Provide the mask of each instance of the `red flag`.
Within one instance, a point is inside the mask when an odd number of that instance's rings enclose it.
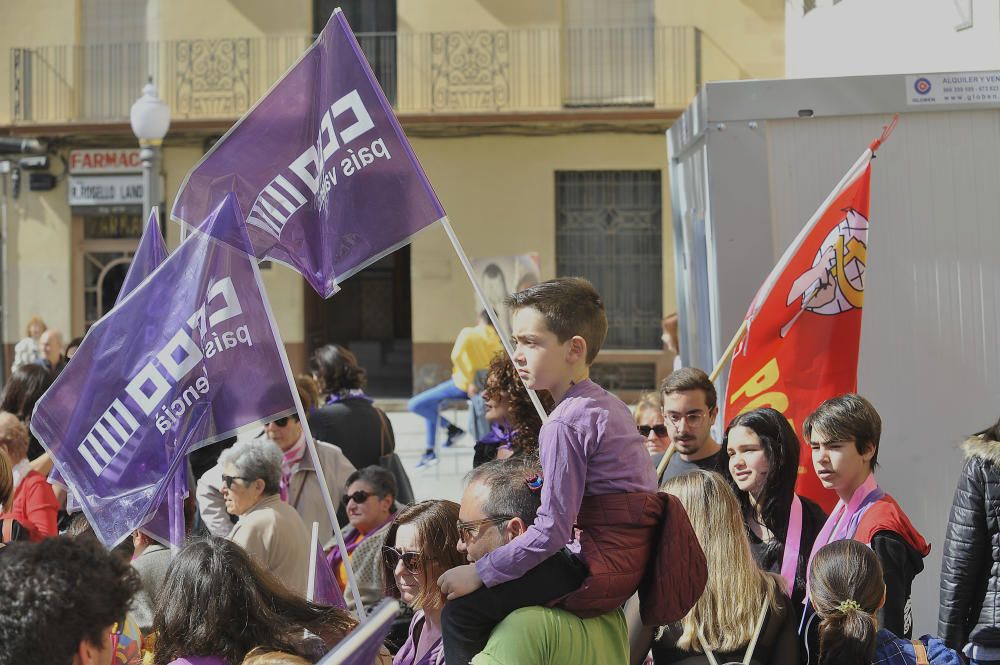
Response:
[[[802,441],[797,491],[830,511],[838,497],[823,488],[812,467],[810,450],[802,431],[802,422],[823,400],[857,389],[857,371],[867,255],[871,150],[868,150],[846,177],[841,190],[813,217],[786,252],[755,297],[745,320],[745,334],[734,352],[727,388],[726,418],[730,420],[741,412],[768,406],[786,415]]]

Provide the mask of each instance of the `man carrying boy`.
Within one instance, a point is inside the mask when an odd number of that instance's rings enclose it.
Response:
[[[589,380],[589,369],[606,337],[607,321],[601,297],[587,280],[580,278],[562,278],[545,282],[510,296],[507,302],[513,313],[514,362],[526,388],[550,391],[557,405],[540,431],[539,446],[543,475],[541,505],[534,523],[521,536],[478,559],[474,565],[464,565],[448,571],[439,578],[440,587],[448,596],[442,619],[446,663],[464,665],[483,649],[493,628],[516,608],[546,604],[576,591],[587,576],[587,568],[578,556],[579,544],[573,541],[573,530],[585,497],[656,492],[655,472],[627,405]]]
[[[930,546],[912,524],[897,502],[877,485],[875,475],[881,430],[881,419],[871,403],[862,396],[851,393],[826,400],[804,421],[803,429],[812,451],[813,466],[824,487],[836,491],[840,499],[814,543],[811,557],[821,548],[832,541],[851,538],[870,546],[881,560],[886,588],[884,604],[877,616],[879,625],[900,636],[911,637],[910,597],[912,581],[923,568],[923,559],[930,552]]]

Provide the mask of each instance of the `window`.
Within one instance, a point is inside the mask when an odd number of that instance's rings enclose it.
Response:
[[[636,171],[556,171],[556,252],[557,274],[561,276],[580,275],[592,281],[603,298],[610,326],[604,348],[639,350],[659,349],[661,345],[662,289],[662,181],[660,170]]]
[[[652,105],[654,97],[655,18],[653,0],[618,0],[612,3],[605,0],[566,0],[564,7],[564,55],[566,63],[565,105],[575,106]]]
[[[397,19],[396,0],[313,0],[313,31],[318,34],[326,24],[336,7],[341,8],[347,21],[355,35],[373,71],[389,102],[394,106],[396,102],[396,39]]]

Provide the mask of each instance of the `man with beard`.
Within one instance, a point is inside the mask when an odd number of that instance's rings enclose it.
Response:
[[[713,438],[711,431],[718,414],[716,389],[704,371],[694,368],[682,368],[671,373],[663,382],[660,389],[663,407],[663,413],[670,440],[670,446],[665,454],[671,456],[660,483],[698,469],[715,471],[719,462],[721,447]],[[660,459],[654,458],[654,464],[659,465]]]

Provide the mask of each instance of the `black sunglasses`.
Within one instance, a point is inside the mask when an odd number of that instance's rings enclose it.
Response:
[[[249,481],[252,479],[238,476],[231,476],[223,475],[222,480],[224,484],[227,489],[231,489],[234,481],[239,480]]]
[[[421,573],[420,567],[422,553],[414,551],[406,552],[401,552],[392,547],[387,546],[383,546],[382,551],[385,565],[391,570],[395,569],[401,559],[405,570],[414,575]]]
[[[663,438],[668,435],[668,429],[664,424],[654,425],[655,426],[643,425],[638,426],[638,430],[641,435],[645,437],[648,437],[651,431],[655,433],[657,437]]]
[[[377,496],[377,494],[368,492],[363,490],[358,490],[351,494],[346,494],[342,496],[342,505],[346,506],[351,499],[357,504],[364,503],[369,498],[373,496]]]
[[[287,416],[285,417],[279,418],[272,421],[271,420],[271,424],[281,428],[285,427],[288,423],[291,418]]]

